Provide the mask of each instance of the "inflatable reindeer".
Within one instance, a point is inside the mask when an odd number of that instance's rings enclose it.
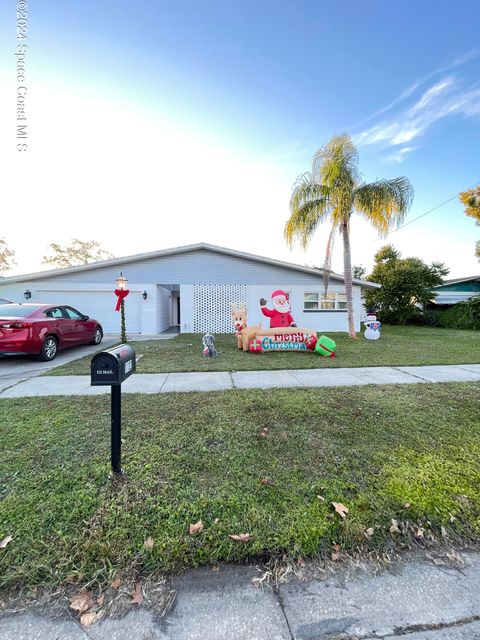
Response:
[[[242,330],[247,328],[247,309],[245,303],[238,304],[234,303],[231,303],[231,314],[234,325],[235,330],[235,334],[237,338],[238,349],[243,349],[242,336]]]

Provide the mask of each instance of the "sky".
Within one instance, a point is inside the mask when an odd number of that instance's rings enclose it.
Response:
[[[474,275],[480,271],[473,252],[480,231],[454,195],[480,182],[480,5],[477,0],[368,1],[275,0],[188,0],[142,4],[124,0],[43,0],[32,4],[19,0],[24,39],[18,39],[14,1],[0,7],[0,236],[16,254],[16,264],[5,276],[41,270],[51,242],[66,245],[73,239],[96,240],[116,257],[200,242],[204,242],[301,264],[322,266],[330,227],[322,225],[305,252],[299,245],[289,250],[283,237],[292,186],[297,176],[309,170],[313,153],[334,135],[347,131],[358,145],[360,170],[365,181],[406,175],[413,184],[416,196],[403,226],[383,239],[357,215],[351,225],[352,262],[371,268],[376,250],[390,242],[405,256],[418,256],[427,262],[442,261],[450,268],[450,277]],[[341,239],[337,240],[332,269],[343,272]],[[26,124],[27,138],[17,138],[17,124]],[[17,121],[18,105],[25,120]]]

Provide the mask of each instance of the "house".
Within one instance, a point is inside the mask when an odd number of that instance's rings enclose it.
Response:
[[[267,299],[270,307],[271,292],[280,288],[288,294],[296,326],[310,328],[325,332],[347,331],[346,302],[343,277],[332,273],[326,294],[321,270],[259,256],[208,244],[201,243],[72,267],[4,278],[0,281],[0,296],[16,302],[24,301],[29,294],[31,302],[67,304],[100,321],[106,333],[118,333],[120,324],[118,315],[115,311],[115,281],[121,271],[128,280],[129,295],[125,300],[127,332],[132,333],[155,334],[177,326],[181,332],[233,332],[233,327],[230,315],[230,303],[246,302],[248,309],[248,323],[268,326],[268,319],[261,314],[259,298]],[[353,290],[356,329],[360,330],[362,288],[379,287],[374,283],[353,280]]]
[[[456,279],[444,280],[442,284],[435,287],[433,290],[437,295],[432,301],[434,306],[452,305],[467,300],[476,295],[480,295],[480,276],[471,276],[469,277]]]

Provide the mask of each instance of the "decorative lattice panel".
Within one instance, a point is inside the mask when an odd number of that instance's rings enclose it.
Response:
[[[206,285],[194,285],[194,317],[193,328],[194,332],[203,333],[207,332],[218,333],[233,333],[234,329],[230,312],[230,303],[246,303],[246,286],[238,284],[224,285]]]

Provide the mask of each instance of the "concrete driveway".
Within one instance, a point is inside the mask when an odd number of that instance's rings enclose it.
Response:
[[[53,361],[49,362],[40,362],[35,360],[29,356],[0,356],[0,390],[14,385],[22,381],[39,375],[44,372],[55,368],[69,362],[94,353],[103,348],[107,348],[119,341],[117,337],[105,337],[100,345],[90,345],[74,347],[61,351]]]

